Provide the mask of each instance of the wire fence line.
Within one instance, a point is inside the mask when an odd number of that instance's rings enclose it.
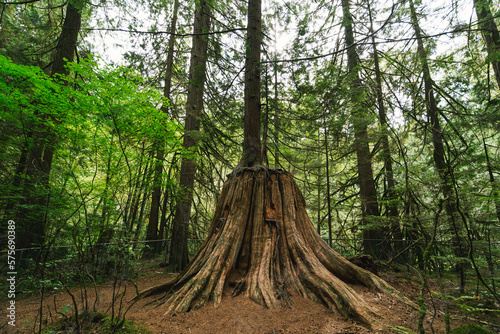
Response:
[[[127,241],[99,243],[89,244],[81,244],[61,245],[46,247],[34,247],[15,249],[16,252],[52,249],[72,248],[83,247],[108,246],[115,245],[123,245],[124,243],[129,245],[140,244],[151,244],[161,242],[165,242],[170,243],[171,239],[162,239],[158,240]],[[374,239],[352,238],[333,238],[331,242],[351,242],[374,241],[394,243],[408,243],[415,242],[415,240],[405,239]],[[480,243],[485,244],[500,245],[500,241],[473,240],[474,244]],[[449,245],[451,246],[456,245],[456,242],[450,241],[442,241],[436,240],[432,242],[442,245]],[[188,242],[202,242],[206,239],[188,239]],[[425,244],[424,240],[416,243],[415,245],[421,244]],[[7,253],[9,250],[0,250],[0,253]],[[328,238],[321,237],[323,240],[328,243]]]

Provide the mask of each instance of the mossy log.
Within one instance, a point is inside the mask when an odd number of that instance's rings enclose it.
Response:
[[[370,327],[379,327],[379,319],[369,306],[348,284],[358,284],[381,291],[415,308],[417,306],[379,277],[349,262],[328,246],[317,233],[306,212],[304,198],[291,174],[280,170],[257,167],[241,169],[232,174],[223,187],[208,236],[195,257],[184,271],[169,283],[143,291],[140,297],[163,292],[167,292],[162,299],[167,306],[166,314],[189,311],[210,303],[217,305],[221,300],[224,286],[233,287],[233,295],[242,293],[260,305],[272,308],[291,305],[291,295],[297,294],[323,304],[335,313],[357,320]]]

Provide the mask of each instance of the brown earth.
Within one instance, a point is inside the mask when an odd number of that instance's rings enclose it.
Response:
[[[291,308],[269,309],[262,307],[242,296],[232,298],[229,291],[226,291],[219,307],[208,306],[187,313],[164,316],[165,306],[154,302],[160,296],[144,298],[132,306],[126,315],[126,319],[141,322],[153,333],[193,334],[228,333],[346,333],[398,333],[387,327],[381,330],[369,331],[351,320],[337,316],[320,304],[295,296]],[[98,299],[93,288],[88,286],[86,291],[78,288],[69,289],[79,305],[79,311],[83,311],[82,300],[87,300],[89,309],[93,308],[95,303],[96,310],[109,314],[113,313],[112,302],[113,296],[125,291],[125,295],[118,295],[114,304],[114,313],[118,313],[121,305],[125,310],[129,305],[127,301],[135,296],[135,287],[128,280],[115,284],[111,282],[98,286]],[[382,318],[382,322],[389,326],[401,326],[417,331],[418,312],[377,292],[370,291],[363,287],[353,286],[354,290],[364,298]],[[0,333],[31,333],[35,324],[40,322],[39,308],[41,301],[39,297],[31,297],[16,301],[16,327],[7,326],[4,315],[0,321]],[[44,307],[42,317],[44,325],[61,319],[64,313],[73,314],[73,301],[69,293],[54,293],[45,296],[43,303]],[[444,333],[444,304],[434,297],[432,303],[428,301],[428,314],[425,320],[426,331],[431,332],[431,322],[434,333]],[[163,274],[158,268],[133,280],[140,290],[163,283],[171,279],[173,275]],[[419,291],[418,284],[405,279],[397,278],[392,274],[383,278],[413,300],[417,298]],[[451,318],[452,328],[467,322],[460,314],[452,314]],[[3,301],[0,309],[5,310],[7,306]]]

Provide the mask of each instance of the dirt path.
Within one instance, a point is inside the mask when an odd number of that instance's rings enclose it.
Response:
[[[299,297],[294,297],[294,303],[291,309],[282,308],[270,310],[260,306],[242,296],[233,298],[226,292],[219,307],[209,306],[183,314],[164,316],[165,306],[153,304],[155,298],[151,296],[132,305],[125,318],[143,323],[153,333],[191,334],[230,333],[309,333],[367,333],[371,332],[348,319],[339,317],[321,305]],[[126,290],[125,295],[119,295],[114,304],[114,312],[119,312],[119,306],[128,307],[127,301],[135,295],[135,288],[130,282],[110,283],[99,286],[97,296],[93,288],[88,288],[86,292],[75,288],[70,290],[78,303],[79,311],[83,310],[82,300],[86,300],[90,310],[95,306],[97,310],[109,314],[113,311],[111,307],[113,295]],[[402,326],[416,331],[418,311],[412,309],[380,294],[369,291],[364,287],[353,286],[354,290],[369,302],[377,313],[382,316],[385,324],[392,326]],[[4,316],[0,322],[0,333],[32,333],[34,325],[40,319],[39,314],[40,298],[28,298],[16,301],[16,327],[7,326]],[[64,312],[69,315],[73,312],[73,301],[69,293],[50,294],[44,298],[42,319],[44,324],[59,320]],[[140,290],[168,281],[173,276],[154,271],[134,280]],[[418,292],[418,285],[401,280],[395,281],[384,277],[394,286],[414,300]],[[433,321],[434,333],[444,333],[444,314],[439,309]],[[424,325],[429,332],[434,308],[429,307],[429,314]],[[386,328],[376,333],[395,333],[397,332]],[[6,309],[6,303],[1,304],[2,311]],[[455,320],[451,327],[458,326]]]

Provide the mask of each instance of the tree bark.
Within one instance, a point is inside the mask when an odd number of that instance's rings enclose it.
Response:
[[[280,161],[279,157],[280,153],[278,147],[279,143],[280,121],[280,115],[278,103],[278,85],[277,66],[276,62],[273,67],[274,71],[274,106],[273,104],[274,110],[274,131],[275,151],[274,155],[275,159],[275,163],[274,164],[275,168],[280,168]]]
[[[332,210],[331,205],[331,201],[330,178],[330,170],[329,165],[330,167],[329,160],[330,160],[329,153],[329,144],[328,140],[329,132],[328,127],[325,127],[325,156],[326,180],[327,192],[326,197],[327,203],[327,207],[328,213],[327,211],[328,234],[328,243],[331,248],[333,236],[332,233],[332,216],[331,212]]]
[[[31,145],[25,171],[25,181],[23,189],[23,199],[21,203],[25,208],[18,213],[19,238],[17,246],[21,248],[42,245],[44,241],[50,188],[49,182],[52,164],[57,142],[57,135],[44,123],[48,122],[56,124],[60,121],[57,116],[44,114],[39,116],[37,129],[30,130],[32,134],[33,144]],[[57,46],[51,72],[52,77],[69,74],[64,64],[73,61],[81,23],[81,11],[83,3],[79,1],[70,1],[67,6],[65,18]]]
[[[191,52],[191,60],[189,74],[189,81],[184,134],[183,147],[194,154],[196,150],[200,125],[201,112],[203,107],[203,96],[206,70],[206,66],[208,46],[208,36],[202,34],[208,32],[210,28],[210,7],[207,0],[201,0],[196,6],[195,12],[193,44]],[[181,163],[180,180],[180,192],[173,221],[172,241],[169,262],[169,271],[173,272],[177,272],[183,269],[188,263],[188,247],[187,247],[191,206],[193,195],[194,179],[196,171],[196,159],[192,156],[183,156]]]
[[[493,68],[498,87],[500,88],[500,34],[491,11],[488,0],[474,0],[474,5],[478,19],[478,24],[488,51],[488,56]]]
[[[242,157],[237,167],[251,167],[255,165],[262,165],[262,158],[260,131],[261,116],[260,85],[260,70],[261,48],[261,42],[262,38],[261,33],[261,0],[249,0],[248,5],[248,19],[246,49],[245,76],[244,103],[245,103],[244,126],[244,136]]]
[[[317,233],[306,212],[304,199],[293,178],[288,172],[259,167],[241,169],[224,184],[208,236],[198,253],[185,270],[172,281],[141,292],[142,297],[167,291],[162,301],[166,302],[166,314],[189,311],[210,303],[220,304],[224,287],[232,290],[233,296],[242,293],[258,304],[271,308],[293,305],[293,296],[301,296],[322,303],[335,313],[353,318],[370,327],[378,327],[382,324],[369,306],[347,284],[359,284],[385,293],[411,306],[415,305],[380,278],[346,260],[328,246]]]
[[[364,109],[365,99],[366,92],[359,76],[359,66],[357,53],[355,49],[352,21],[352,17],[350,13],[349,0],[342,0],[343,14],[343,23],[345,30],[345,39],[347,48],[348,66],[350,80],[351,84],[350,95],[350,99],[353,106],[352,122],[354,127],[355,139],[354,143],[357,157],[358,181],[360,188],[360,195],[362,211],[362,225],[365,226],[363,233],[363,247],[365,252],[375,258],[382,259],[387,256],[385,249],[380,245],[384,239],[384,234],[380,229],[372,227],[380,215],[379,213],[377,196],[373,174],[370,149],[367,129],[368,127],[367,113]]]
[[[491,185],[492,194],[493,200],[495,204],[495,208],[497,220],[498,220],[500,224],[500,202],[499,198],[500,194],[500,190],[496,182],[491,162],[489,156],[488,148],[484,137],[483,135],[482,142],[483,140],[483,145],[486,161],[487,168],[489,177],[489,181]]]
[[[150,244],[151,252],[158,253],[161,248],[159,243],[154,241],[159,239],[158,233],[159,215],[161,200],[161,191],[163,168],[163,162],[165,154],[164,145],[164,139],[162,138],[155,142],[154,146],[156,150],[156,160],[152,192],[150,214],[146,234],[146,240],[154,242]],[[167,59],[165,78],[164,96],[167,101],[170,101],[173,67],[175,38],[177,22],[177,16],[179,5],[179,0],[174,1],[173,14],[170,29],[171,33],[168,44]],[[162,111],[166,114],[168,114],[168,105],[162,105]]]

